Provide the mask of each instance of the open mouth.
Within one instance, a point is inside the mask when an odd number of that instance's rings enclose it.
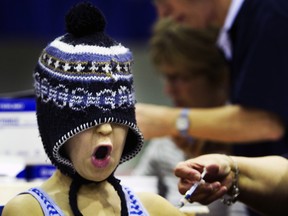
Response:
[[[96,160],[103,160],[109,156],[111,151],[111,147],[107,146],[101,146],[99,147],[95,150],[94,155],[93,155]]]
[[[97,147],[94,152],[92,156],[92,163],[95,167],[99,168],[103,168],[107,167],[110,162],[110,156],[112,149],[112,147],[107,145],[104,145]]]

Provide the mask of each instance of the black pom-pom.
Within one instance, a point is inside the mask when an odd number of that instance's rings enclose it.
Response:
[[[104,17],[100,10],[88,2],[81,2],[70,9],[65,18],[66,24],[66,30],[69,34],[70,33],[76,37],[80,37],[93,34],[100,32],[103,32],[105,28],[106,22]]]

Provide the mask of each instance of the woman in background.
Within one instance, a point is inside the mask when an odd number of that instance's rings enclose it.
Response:
[[[215,45],[218,33],[218,29],[212,28],[201,30],[195,30],[187,26],[178,23],[170,19],[163,18],[158,20],[155,24],[153,33],[150,42],[150,56],[152,61],[164,82],[164,91],[171,100],[175,107],[188,108],[210,108],[220,106],[227,103],[228,94],[229,76],[228,66],[224,58]],[[179,135],[170,137],[156,138],[150,140],[132,174],[141,175],[150,175],[157,176],[158,182],[158,193],[169,200],[172,204],[177,205],[182,196],[178,191],[177,184],[178,180],[175,176],[173,171],[178,162],[204,154],[211,153],[220,153],[229,154],[231,146],[218,142],[212,142],[208,140],[195,138],[188,135],[183,136]],[[239,215],[246,215],[245,210],[240,203],[232,207],[228,207],[219,202],[215,202],[208,206],[210,213],[206,215],[220,216],[229,215],[236,215],[236,209]]]

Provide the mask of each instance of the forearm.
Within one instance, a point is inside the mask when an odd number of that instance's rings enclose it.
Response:
[[[240,191],[239,200],[251,207],[268,215],[283,215],[283,211],[284,212],[288,213],[288,189],[287,185],[288,181],[288,163],[286,159],[281,157],[275,156],[267,156],[258,158],[232,157],[238,165],[240,171],[239,176],[239,187]]]
[[[216,108],[209,108],[203,109],[199,108],[191,109],[189,113],[190,124],[189,133],[191,136],[207,140],[211,140],[229,143],[242,142],[249,142],[265,140],[275,140],[281,138],[283,135],[285,130],[283,125],[275,115],[263,111],[252,109],[246,109],[236,105],[228,105]],[[176,127],[176,120],[182,110],[179,108],[171,108],[163,106],[143,105],[143,104],[136,108],[137,114],[137,118],[138,124],[143,132],[146,139],[159,136],[170,136],[179,135],[179,132]]]
[[[206,109],[192,109],[190,113],[191,126],[190,129],[190,134],[200,138],[220,141],[225,142],[250,142],[264,140],[275,140],[280,138],[284,133],[284,128],[282,124],[275,115],[263,111],[252,109],[246,109],[236,105],[231,105],[223,107]]]

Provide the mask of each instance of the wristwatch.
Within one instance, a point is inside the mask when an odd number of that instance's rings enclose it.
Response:
[[[189,114],[189,109],[185,108],[183,109],[182,109],[180,114],[176,120],[176,127],[180,134],[184,137],[188,137],[189,135],[188,136],[188,131],[190,126],[190,122],[188,114]]]

